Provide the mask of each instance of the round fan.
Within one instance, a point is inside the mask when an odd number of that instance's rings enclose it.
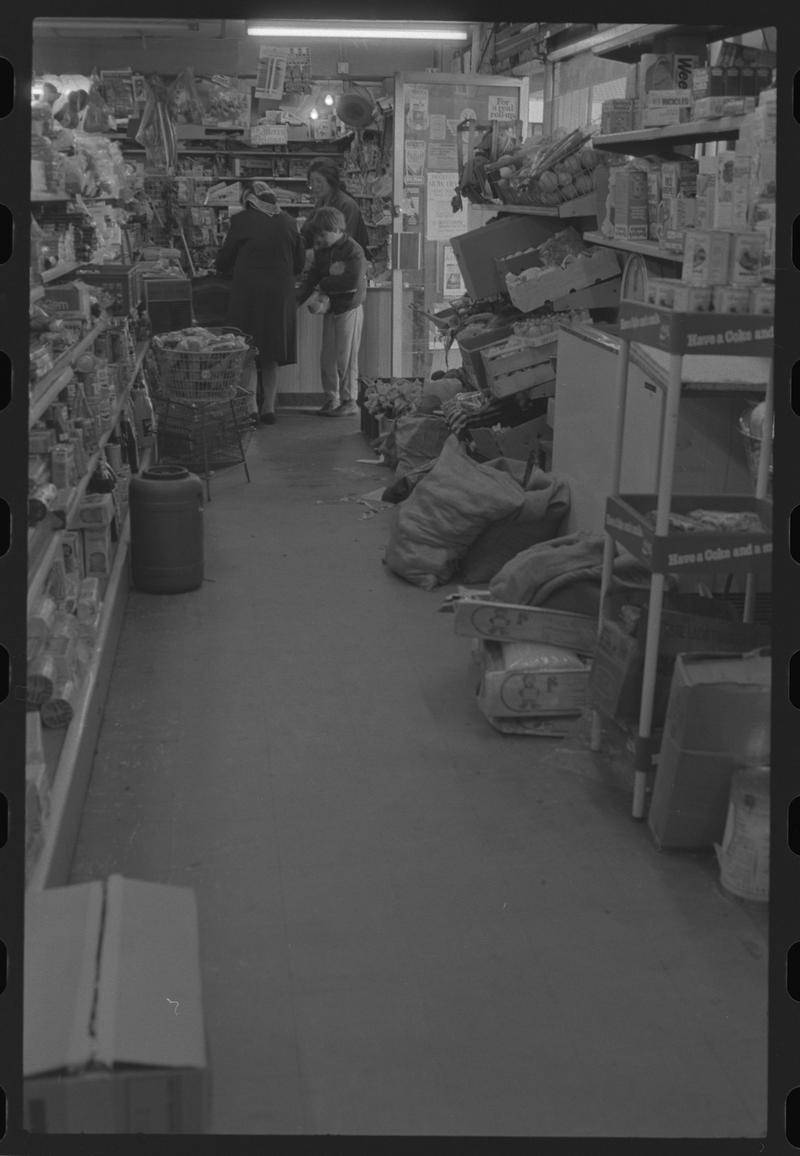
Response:
[[[363,129],[370,125],[374,119],[375,105],[371,97],[363,92],[349,91],[342,94],[338,99],[336,105],[336,114],[341,121],[350,128]]]

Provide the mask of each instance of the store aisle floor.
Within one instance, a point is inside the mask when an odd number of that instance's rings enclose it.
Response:
[[[216,476],[206,514],[206,580],[199,591],[174,597],[130,593],[72,872],[73,883],[119,871],[129,877],[191,885],[198,896],[206,1018],[213,1063],[214,1131],[222,1133],[737,1137],[765,1131],[767,950],[765,916],[721,892],[713,856],[658,853],[646,826],[631,822],[629,794],[582,742],[509,737],[494,732],[476,710],[469,640],[454,636],[452,617],[438,613],[444,591],[424,592],[395,578],[380,563],[390,515],[352,500],[386,483],[388,471],[356,460],[371,457],[355,418],[327,422],[297,410],[255,433],[249,455],[252,485],[238,466]]]

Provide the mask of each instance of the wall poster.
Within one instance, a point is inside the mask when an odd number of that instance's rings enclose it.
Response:
[[[405,142],[404,173],[404,185],[423,185],[425,178],[426,144],[424,140],[408,139]]]
[[[454,250],[448,243],[443,249],[443,295],[450,300],[465,295],[466,289]]]
[[[405,110],[406,128],[413,132],[424,132],[428,129],[429,121],[429,89],[423,85],[407,85],[405,92]]]
[[[458,174],[454,172],[428,172],[426,187],[426,241],[447,241],[453,236],[466,232],[468,228],[466,211],[453,212],[452,203],[458,182]]]

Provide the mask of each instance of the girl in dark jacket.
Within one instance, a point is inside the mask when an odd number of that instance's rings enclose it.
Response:
[[[262,386],[261,422],[274,425],[278,366],[297,363],[295,277],[304,270],[305,248],[294,219],[278,207],[275,196],[264,181],[254,181],[242,194],[244,209],[232,218],[228,233],[217,256],[216,267],[220,274],[233,274],[227,322],[252,336],[258,349]]]

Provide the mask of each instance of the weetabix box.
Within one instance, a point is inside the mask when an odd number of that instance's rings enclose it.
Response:
[[[730,233],[722,231],[696,229],[687,231],[686,235],[681,279],[693,285],[706,286],[727,284],[729,280],[731,237]]]
[[[770,753],[771,659],[766,653],[736,654],[679,654],[675,663],[656,778],[647,821],[659,847],[702,848],[720,841],[724,831],[732,776],[737,767],[769,764]]]

